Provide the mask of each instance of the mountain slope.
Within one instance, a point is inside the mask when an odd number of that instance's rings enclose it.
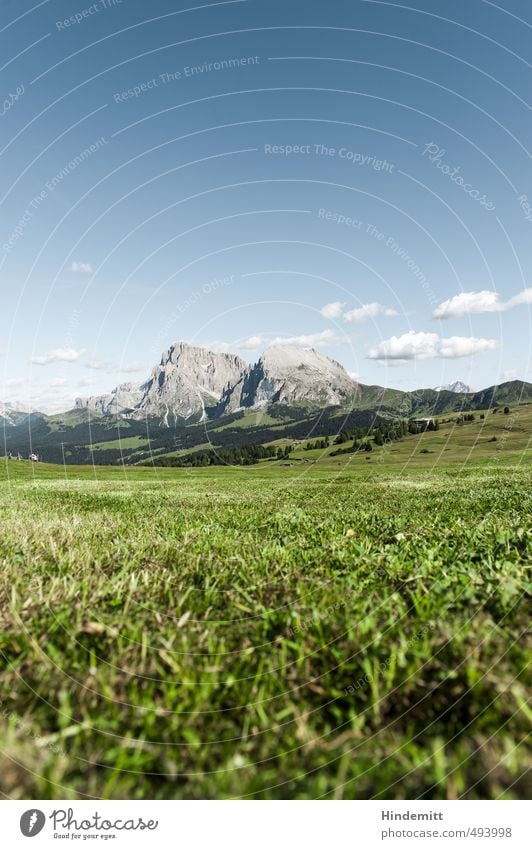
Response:
[[[311,409],[333,407],[370,411],[385,416],[439,415],[443,413],[486,408],[496,405],[532,400],[531,385],[520,381],[513,381],[476,392],[464,391],[467,387],[458,381],[448,386],[407,392],[378,386],[367,386],[356,383],[339,363],[315,350],[291,345],[275,345],[267,349],[256,364],[250,365],[234,354],[220,354],[177,341],[165,352],[147,380],[142,384],[123,383],[107,395],[76,399],[76,407],[100,415],[140,420],[150,419],[167,428],[202,421],[214,421],[242,410],[259,410],[271,405],[286,407],[290,415],[297,418],[303,408]]]
[[[494,409],[508,406],[518,418],[499,416],[517,432],[520,419],[519,403],[532,404],[532,384],[514,381],[473,393],[461,395],[448,391],[437,392],[430,388],[411,392],[360,385],[353,400],[341,405],[268,403],[267,411],[264,406],[241,408],[236,412],[201,421],[176,419],[170,429],[161,419],[145,417],[140,410],[133,415],[106,415],[84,407],[51,416],[28,416],[18,425],[6,426],[3,430],[3,451],[20,452],[24,456],[34,449],[46,462],[63,463],[130,464],[210,447],[229,448],[255,444],[266,444],[279,440],[306,440],[326,436],[333,437],[342,430],[355,427],[366,428],[392,420],[429,416],[453,418],[461,412]],[[485,416],[494,421],[500,417]],[[252,372],[248,368],[246,380]]]
[[[259,406],[269,403],[287,404],[310,403],[318,403],[322,405],[343,405],[356,395],[358,387],[340,364],[313,349],[304,349],[290,345],[277,345],[267,349],[254,369],[254,381],[249,406]]]
[[[229,354],[217,354],[179,341],[162,354],[160,362],[152,371],[147,381],[141,384],[126,383],[117,387],[108,395],[84,399],[76,399],[76,405],[98,411],[106,415],[120,413],[135,418],[157,418],[167,426],[174,423],[176,419],[188,419],[206,416],[206,408],[217,406],[225,390],[236,383],[249,366],[237,356]]]
[[[189,420],[218,417],[246,407],[259,407],[272,403],[286,404],[343,405],[356,396],[359,388],[341,365],[313,349],[304,349],[296,346],[282,345],[270,347],[253,367],[234,354],[219,354],[181,342],[173,345],[163,354],[159,365],[154,368],[149,379],[143,384],[122,384],[107,395],[76,400],[76,406],[108,415],[119,413],[134,418],[155,418],[168,426],[178,420]]]
[[[37,417],[41,416],[44,414],[32,410],[29,406],[9,402],[3,403],[0,402],[0,426],[5,426],[9,427],[16,426],[26,421],[30,414]]]
[[[144,394],[136,409],[136,417],[158,417],[167,425],[177,418],[186,419],[197,416],[204,419],[207,415],[206,409],[217,407],[225,390],[239,381],[249,366],[235,354],[219,354],[180,342],[173,345],[163,354],[160,364],[153,370],[150,378],[144,386]]]
[[[355,397],[358,391],[358,386],[339,363],[325,356],[314,349],[306,349],[293,345],[278,345],[269,347],[256,364],[245,371],[240,381],[226,393],[226,397],[222,399],[221,410],[225,413],[242,408],[260,408],[270,404],[324,406],[342,406]]]
[[[76,399],[76,408],[85,409],[97,414],[108,415],[113,415],[126,413],[132,411],[141,401],[144,395],[146,385],[129,383],[119,384],[111,393],[100,396],[92,396]]]

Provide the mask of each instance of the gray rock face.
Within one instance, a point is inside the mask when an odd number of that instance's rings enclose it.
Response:
[[[306,349],[293,345],[277,345],[268,348],[244,382],[242,397],[242,405],[255,407],[273,403],[285,404],[316,403],[323,405],[342,405],[358,393],[358,386],[339,363],[325,356],[314,349]]]
[[[118,386],[110,393],[100,396],[90,396],[86,398],[77,398],[75,403],[77,408],[86,409],[104,415],[112,415],[121,414],[132,411],[136,409],[144,396],[145,388],[145,384],[136,384],[128,382]]]
[[[247,364],[237,356],[230,354],[218,354],[180,342],[174,344],[162,356],[160,364],[155,368],[145,386],[145,391],[138,408],[143,416],[157,416],[167,423],[170,417],[187,418],[196,415],[206,416],[206,408],[214,408],[218,406],[223,395],[240,380],[242,374],[247,368]]]
[[[316,351],[288,345],[273,346],[266,351],[257,364],[250,366],[238,356],[231,354],[218,354],[180,342],[174,344],[163,354],[159,365],[154,368],[148,381],[141,385],[123,384],[108,395],[76,400],[77,405],[105,414],[122,413],[135,418],[154,417],[168,425],[177,418],[187,419],[193,416],[214,417],[241,409],[265,406],[270,403],[288,404],[315,403],[326,405],[341,405],[358,393],[358,387],[341,365]]]

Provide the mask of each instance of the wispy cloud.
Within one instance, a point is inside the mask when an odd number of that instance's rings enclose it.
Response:
[[[48,351],[45,355],[33,357],[31,361],[33,364],[42,365],[46,365],[57,362],[74,362],[78,360],[86,349],[77,349],[70,347],[66,347],[64,348],[58,348]]]
[[[117,370],[122,373],[135,373],[145,371],[146,367],[144,363],[140,362],[133,362],[128,364],[118,366]]]
[[[329,319],[334,319],[342,316],[345,323],[358,323],[377,316],[377,315],[394,316],[398,315],[397,310],[385,306],[377,302],[363,304],[359,307],[344,311],[346,305],[344,302],[336,301],[324,305],[320,311],[322,316]]]
[[[118,364],[111,361],[91,360],[84,364],[86,368],[97,371],[103,371],[107,373],[134,373],[146,370],[146,364],[139,362],[134,362],[127,364]]]
[[[96,378],[87,377],[86,378],[82,378],[77,382],[77,386],[80,387],[88,387],[92,386],[97,383]]]
[[[85,363],[85,367],[92,370],[100,371],[104,371],[108,372],[113,370],[115,368],[111,362],[98,360],[91,360]]]
[[[498,347],[498,341],[491,339],[457,336],[445,338],[440,337],[437,333],[410,331],[400,336],[393,336],[389,339],[383,341],[368,351],[367,358],[392,365],[405,365],[417,360],[439,358],[452,359],[469,356],[482,352],[492,350]]]
[[[232,344],[219,340],[215,340],[204,344],[200,346],[205,348],[207,350],[216,353],[234,353],[238,348],[242,348],[242,345]]]
[[[377,302],[372,302],[344,313],[343,318],[346,323],[358,323],[374,317],[380,314],[387,316],[394,316],[398,315],[397,311],[394,309],[386,307]]]
[[[259,335],[255,335],[250,337],[243,342],[239,344],[239,348],[243,350],[257,350],[265,344],[263,337]]]
[[[279,336],[271,338],[271,337],[258,335],[252,336],[237,345],[240,350],[256,350],[270,346],[277,345],[294,345],[302,347],[333,347],[341,345],[348,344],[352,341],[347,335],[336,334],[333,330],[327,329],[321,332],[285,337]]]
[[[434,311],[433,318],[446,319],[472,314],[500,312],[505,311],[522,304],[532,304],[532,287],[523,290],[513,297],[506,301],[502,301],[499,294],[493,291],[483,290],[479,291],[463,292],[448,299],[439,304]]]
[[[57,377],[59,378],[55,378],[50,382],[49,386],[53,389],[63,387],[68,383],[67,379]]]
[[[348,344],[352,341],[348,336],[338,334],[330,330],[325,330],[317,333],[288,337],[277,337],[270,342],[271,345],[280,345],[287,344],[305,347],[333,347]]]
[[[31,391],[25,391],[18,396],[13,402],[18,406],[25,406],[30,409],[46,413],[51,413],[60,411],[70,409],[74,406],[75,399],[75,395],[59,385],[55,386],[49,385],[41,387]]]
[[[331,319],[336,318],[341,315],[342,311],[345,306],[345,303],[337,301],[324,305],[320,311],[321,315],[326,318]]]
[[[90,262],[86,262],[72,261],[71,265],[66,269],[69,272],[76,273],[89,274],[93,273],[93,268]]]

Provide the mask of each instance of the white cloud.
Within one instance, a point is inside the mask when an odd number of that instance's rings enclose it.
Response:
[[[495,349],[498,345],[497,340],[471,337],[456,337],[442,338],[437,333],[410,331],[400,336],[393,336],[374,347],[368,352],[367,358],[394,365],[403,365],[418,360],[437,358],[448,358],[453,359],[472,355],[481,352]]]
[[[134,373],[144,371],[146,368],[145,364],[140,362],[133,362],[126,364],[120,365],[111,361],[91,360],[84,364],[86,368],[98,371],[103,371],[109,373]]]
[[[320,311],[321,315],[326,318],[331,319],[337,318],[341,313],[345,305],[346,304],[341,302],[338,301],[325,304]]]
[[[26,406],[31,409],[50,413],[73,408],[76,395],[63,387],[50,385],[46,386],[42,386],[30,391],[24,391],[13,401],[18,406]]]
[[[49,384],[50,388],[56,388],[63,387],[68,383],[67,379],[63,378],[55,378]]]
[[[509,299],[506,303],[506,308],[511,308],[518,305],[525,304],[532,304],[532,288],[528,288],[523,290],[516,295]]]
[[[81,378],[77,383],[78,387],[88,387],[93,385],[97,383],[97,382],[95,378],[88,377],[86,378]]]
[[[104,371],[108,372],[113,370],[113,363],[106,361],[92,360],[85,363],[85,367],[91,369],[91,370]]]
[[[207,350],[216,353],[234,353],[235,348],[242,347],[233,343],[233,345],[219,340],[215,340],[200,346],[203,347]]]
[[[284,337],[278,336],[272,338],[268,336],[254,335],[239,343],[232,346],[225,343],[214,343],[209,345],[209,349],[221,352],[232,351],[234,347],[244,351],[250,350],[255,351],[259,349],[274,345],[295,345],[303,347],[331,347],[348,343],[352,340],[346,335],[340,335],[329,329],[315,333]]]
[[[442,338],[441,341],[439,357],[453,359],[472,355],[497,348],[499,343],[493,339],[470,337],[463,337],[453,336],[455,337]]]
[[[376,316],[380,314],[388,316],[395,316],[399,313],[394,309],[388,308],[377,302],[371,302],[343,313],[343,320],[348,323],[360,322]],[[346,303],[337,301],[326,304],[320,311],[321,315],[326,318],[331,319],[339,317],[342,313]]]
[[[358,308],[353,309],[345,313],[343,317],[345,322],[351,323],[363,321],[381,314],[388,316],[394,316],[398,314],[396,310],[385,307],[376,301],[371,303],[365,304]]]
[[[433,314],[433,318],[444,319],[465,316],[463,315],[506,311],[520,304],[532,304],[532,287],[523,290],[507,301],[501,301],[500,296],[497,292],[485,290],[468,292],[463,292],[444,301],[437,306]]]
[[[52,349],[44,355],[33,357],[31,362],[38,365],[46,365],[55,362],[72,362],[77,361],[84,352],[85,349],[77,349],[70,347]]]
[[[144,371],[146,368],[145,364],[140,362],[133,362],[128,364],[117,367],[117,370],[123,373],[134,373]]]
[[[399,360],[403,362],[411,360],[437,357],[437,348],[440,337],[435,333],[431,333],[411,331],[401,336],[393,336],[387,340],[383,341],[369,351],[367,357],[371,359],[382,360]]]
[[[32,397],[30,406],[34,409],[47,414],[51,414],[72,409],[75,405],[75,397],[70,394],[59,394],[49,391]]]
[[[268,341],[268,345],[295,345],[303,347],[326,347],[347,344],[351,341],[349,337],[337,334],[331,330],[328,329],[317,333],[287,337],[276,337]]]
[[[89,274],[93,273],[93,268],[91,263],[85,262],[72,261],[71,265],[66,269],[68,272]]]
[[[250,337],[243,342],[238,345],[239,348],[243,350],[256,350],[265,344],[266,344],[265,340],[259,335],[255,335]]]

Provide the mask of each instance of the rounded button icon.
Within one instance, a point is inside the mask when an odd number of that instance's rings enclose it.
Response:
[[[45,824],[46,818],[43,812],[37,809],[30,809],[22,814],[20,821],[20,828],[23,835],[27,837],[33,837],[40,833]]]

